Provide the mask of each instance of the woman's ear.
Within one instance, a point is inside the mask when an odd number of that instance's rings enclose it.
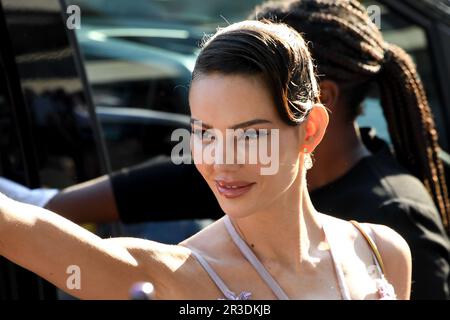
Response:
[[[339,87],[335,81],[329,80],[323,79],[325,80],[320,81],[320,99],[321,103],[333,113],[334,109],[335,110],[339,100],[340,96],[340,91]]]
[[[329,117],[327,109],[321,104],[314,104],[304,124],[304,142],[302,148],[302,152],[310,153],[314,151],[317,146],[323,138],[327,128],[329,121]]]

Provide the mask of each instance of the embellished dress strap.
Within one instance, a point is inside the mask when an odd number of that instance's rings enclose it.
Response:
[[[359,231],[364,237],[366,240],[371,249],[380,272],[385,275],[385,269],[381,255],[374,241],[368,233],[364,230],[363,226],[356,221],[352,220],[349,222],[352,223]]]
[[[342,265],[342,260],[337,249],[334,244],[334,240],[332,232],[329,229],[326,222],[323,222],[323,229],[325,236],[327,242],[329,247],[331,256],[333,261],[337,279],[340,290],[341,295],[343,300],[352,300],[349,289],[346,283]]]
[[[225,297],[225,299],[232,300],[247,300],[251,298],[251,293],[247,292],[243,292],[239,295],[237,295],[226,286],[226,285],[202,255],[192,248],[189,248],[194,256],[210,277]]]
[[[395,300],[397,297],[393,286],[389,283],[385,277],[385,269],[383,261],[380,253],[375,243],[375,242],[369,234],[362,225],[357,222],[353,220],[349,222],[351,222],[359,231],[363,236],[366,240],[372,251],[372,256],[377,268],[381,278],[375,280],[378,292],[379,298],[382,300]]]
[[[279,300],[289,300],[288,296],[266,269],[250,248],[242,238],[240,237],[228,216],[224,216],[224,221],[226,228],[232,239],[241,252],[244,256],[250,263],[255,269],[274,294]]]

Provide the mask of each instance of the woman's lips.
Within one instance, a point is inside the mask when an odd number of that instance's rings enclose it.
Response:
[[[243,182],[244,181],[227,182],[216,180],[215,183],[216,183],[216,187],[219,193],[225,197],[230,199],[232,198],[236,198],[240,196],[241,196],[249,191],[255,183]]]

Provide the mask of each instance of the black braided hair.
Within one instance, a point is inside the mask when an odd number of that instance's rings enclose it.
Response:
[[[419,78],[415,65],[409,55],[399,47],[385,42],[377,26],[372,22],[363,5],[356,0],[296,0],[280,2],[269,2],[257,7],[249,17],[253,19],[267,19],[288,24],[301,33],[310,46],[312,56],[316,62],[318,75],[335,81],[339,86],[349,108],[349,116],[354,119],[358,116],[360,104],[368,94],[371,83],[378,83],[381,95],[381,103],[398,161],[425,184],[439,211],[444,225],[449,230],[450,204],[443,166],[438,156],[439,149],[437,132],[430,107],[427,100],[423,86]]]

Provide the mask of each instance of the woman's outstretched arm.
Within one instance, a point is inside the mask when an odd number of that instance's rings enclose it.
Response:
[[[128,299],[131,286],[138,281],[151,281],[154,285],[157,292],[161,284],[167,284],[173,269],[163,262],[163,257],[168,251],[173,251],[177,247],[164,245],[154,242],[137,239],[114,239],[104,240],[62,217],[50,211],[30,205],[17,202],[0,194],[0,255],[34,272],[70,294],[82,299]],[[71,289],[67,284],[71,274],[67,273],[70,268],[80,270],[80,288]],[[177,258],[176,250],[170,254],[171,258]]]

